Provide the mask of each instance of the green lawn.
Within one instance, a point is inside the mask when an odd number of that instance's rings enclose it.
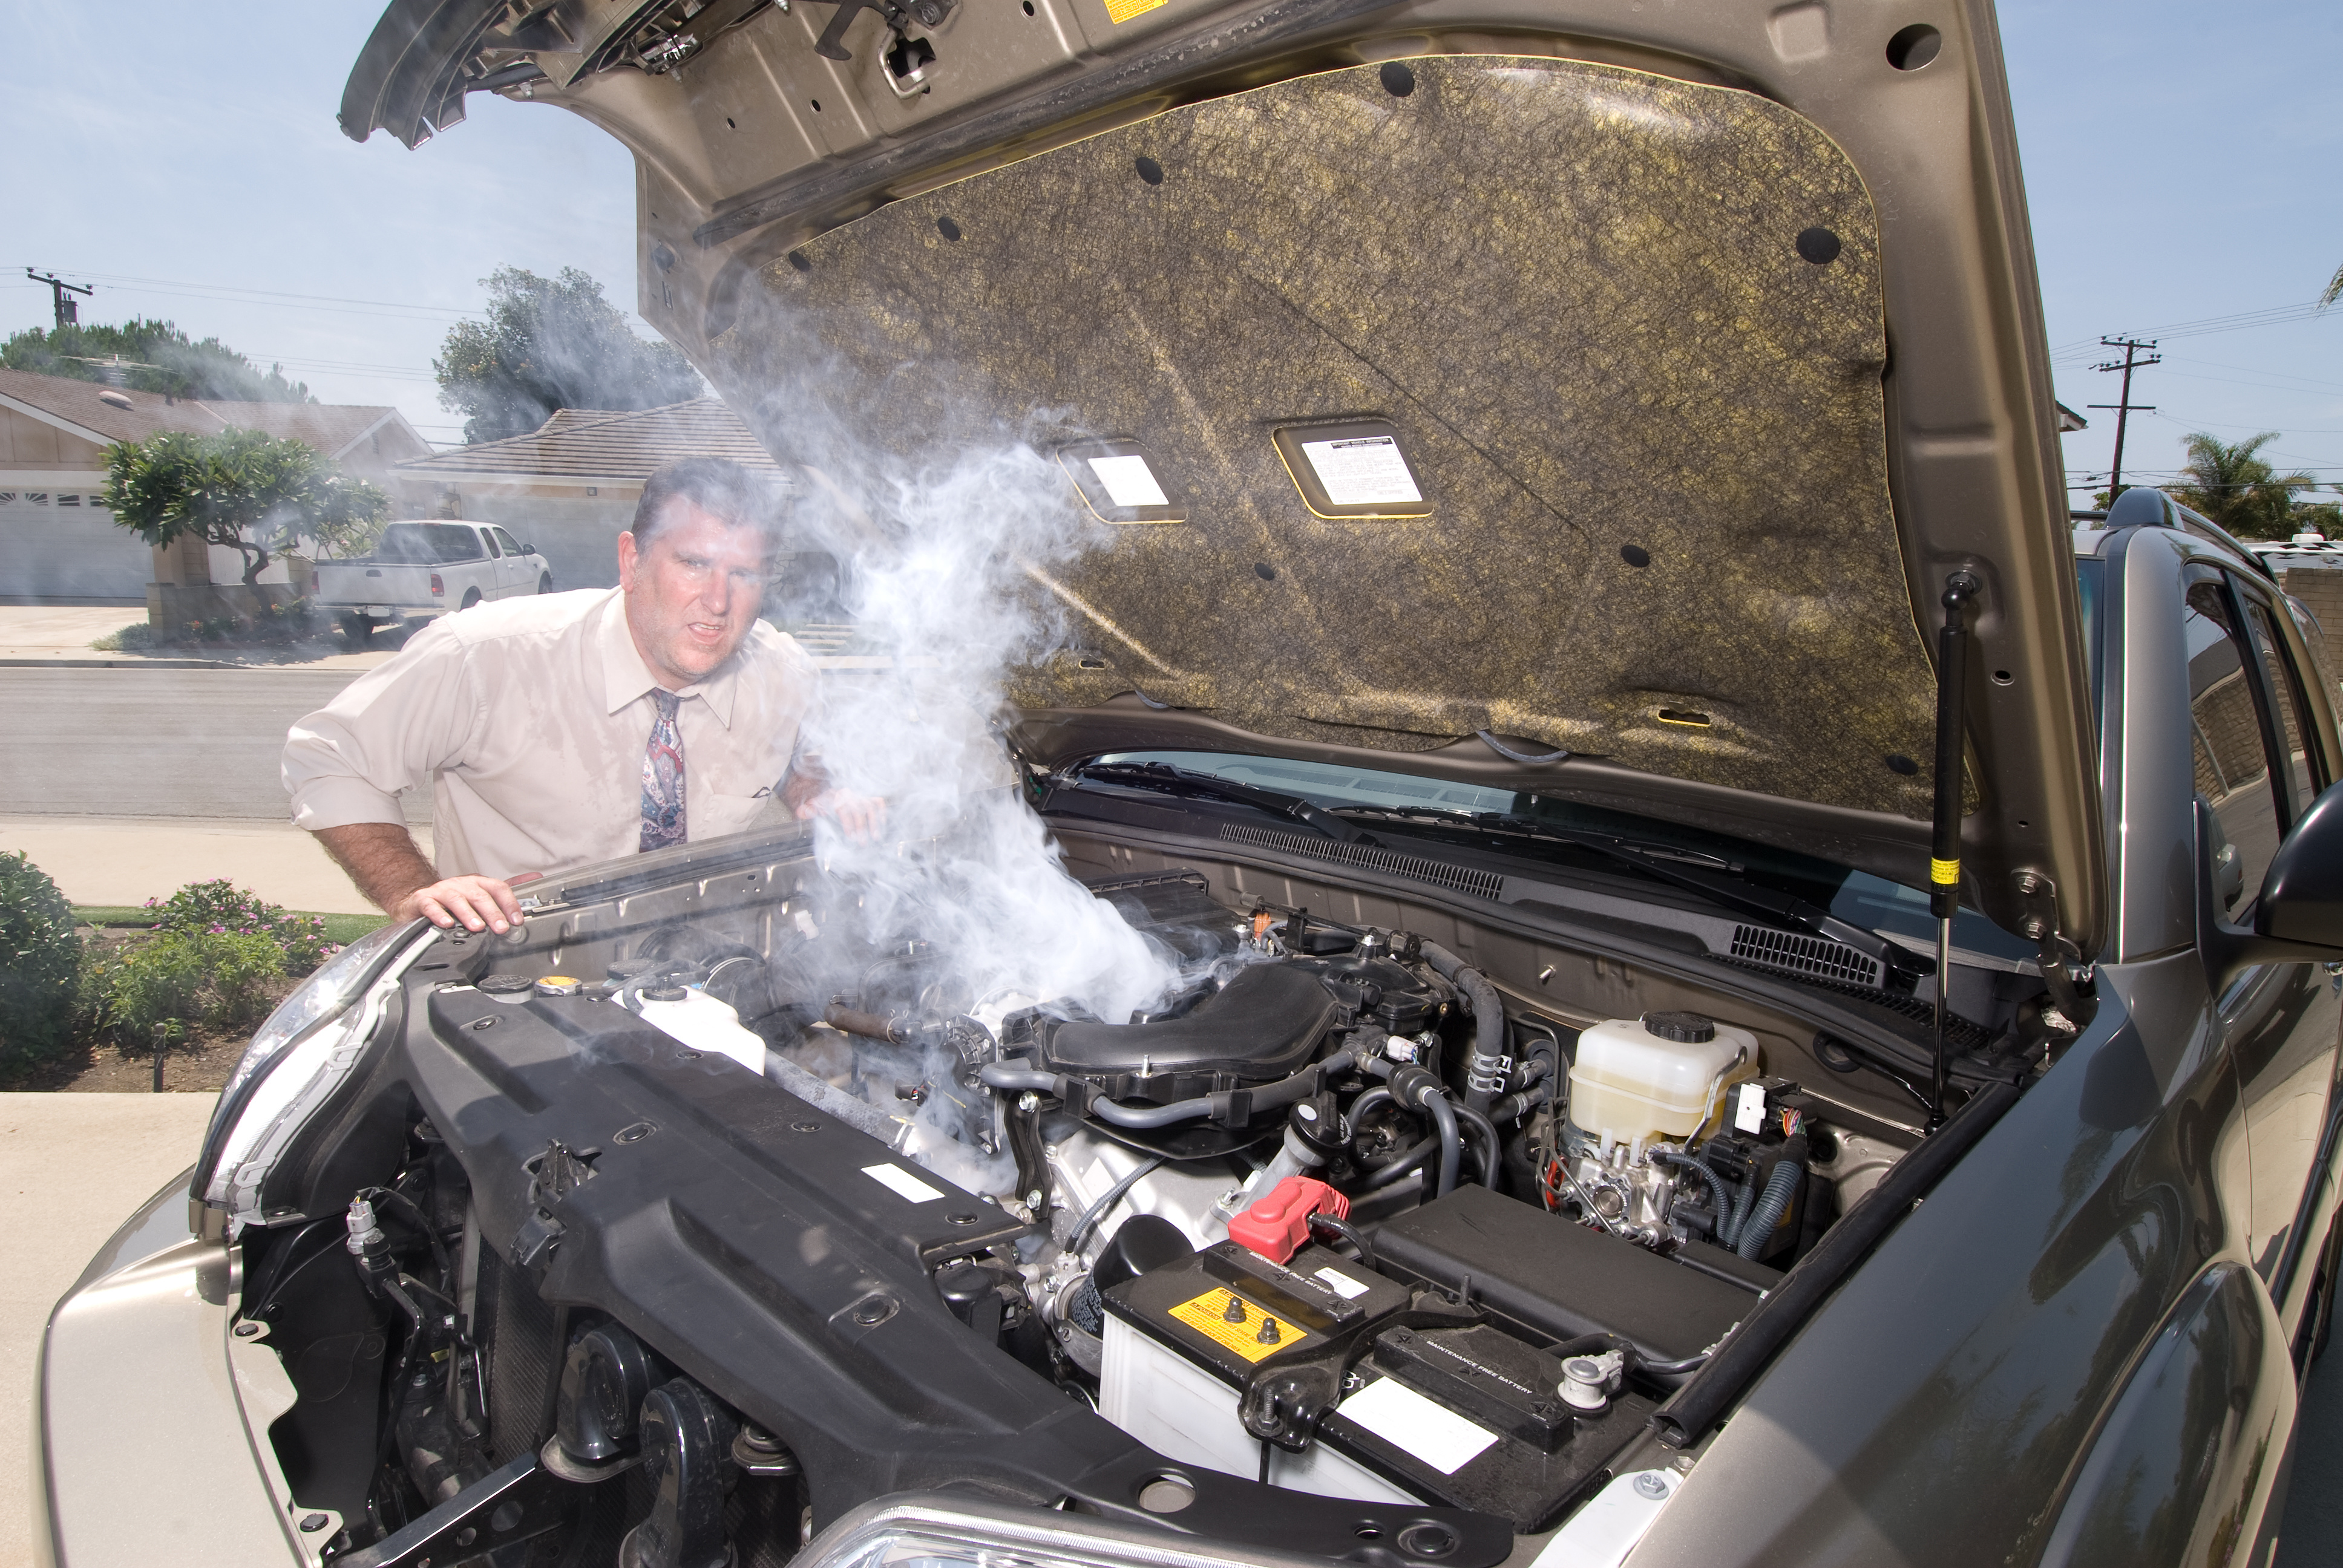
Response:
[[[72,911],[75,921],[95,927],[145,928],[154,925],[155,912],[142,907],[73,905]],[[315,917],[324,920],[327,940],[337,944],[347,944],[387,923],[387,917],[377,913],[357,914],[322,913]],[[297,916],[308,917],[311,911],[287,911]]]

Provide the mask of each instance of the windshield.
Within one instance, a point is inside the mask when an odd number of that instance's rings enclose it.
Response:
[[[435,565],[482,559],[486,556],[476,529],[458,523],[393,523],[385,531],[373,555],[379,560],[407,564]]]
[[[1926,891],[1822,859],[1700,829],[1533,794],[1388,772],[1292,759],[1211,752],[1149,751],[1109,754],[1094,760],[1102,765],[1157,763],[1299,797],[1327,809],[1365,809],[1469,815],[1485,812],[1564,831],[1617,837],[1649,849],[1673,849],[1723,860],[1753,883],[1799,897],[1850,924],[1926,947],[1936,939]],[[1956,920],[1955,946],[2014,960],[2033,959],[2032,945],[1965,908]],[[1520,852],[1519,839],[1500,845],[1506,852]]]

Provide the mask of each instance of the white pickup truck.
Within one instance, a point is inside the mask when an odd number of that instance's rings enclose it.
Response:
[[[345,638],[354,646],[364,646],[379,625],[417,622],[489,599],[552,592],[554,584],[548,563],[528,545],[518,543],[501,527],[465,521],[416,521],[391,522],[370,554],[357,559],[318,561],[315,602],[337,619]]]

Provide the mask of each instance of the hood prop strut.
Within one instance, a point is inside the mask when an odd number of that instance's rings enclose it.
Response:
[[[1969,638],[1964,612],[1983,588],[1979,578],[1964,568],[1948,574],[1941,601],[1946,614],[1938,639],[1936,716],[1930,882],[1931,913],[1938,922],[1934,1024],[1933,1072],[1927,1127],[1932,1133],[1946,1123],[1948,1067],[1946,1037],[1952,924],[1959,904],[1961,812],[1963,801],[1964,733],[1962,708],[1966,687],[1966,669]]]

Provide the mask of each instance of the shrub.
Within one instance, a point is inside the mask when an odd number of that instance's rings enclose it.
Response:
[[[0,854],[0,1069],[21,1069],[55,1057],[69,1044],[81,947],[68,904],[52,880],[21,852]]]
[[[327,939],[325,920],[317,917],[297,917],[224,879],[186,885],[165,900],[149,900],[146,906],[156,913],[157,930],[190,935],[206,934],[261,935],[272,940],[283,952],[283,971],[293,976],[307,976],[339,948]]]
[[[197,1021],[216,1029],[236,1029],[257,1023],[267,1010],[266,981],[285,971],[284,952],[268,935],[255,932],[166,930],[113,961],[94,965],[88,980],[100,1027],[131,1053],[152,1048],[159,1026],[169,1040],[183,1037],[188,1026]]]

